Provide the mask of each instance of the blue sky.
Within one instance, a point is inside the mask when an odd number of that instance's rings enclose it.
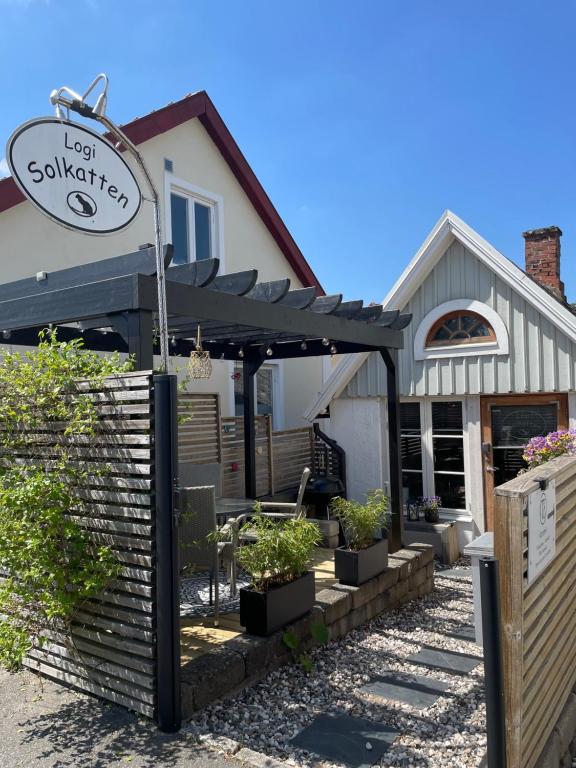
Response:
[[[147,0],[0,0],[3,58],[1,85],[0,147],[20,122],[52,111],[47,98],[52,89],[65,84],[81,92],[97,73],[104,70],[111,79],[108,114],[120,124],[195,90],[206,89],[325,288],[368,300],[381,300],[445,208],[452,209],[504,253],[521,264],[523,259],[522,230],[555,224],[564,229],[562,272],[569,300],[576,300],[576,118],[574,37],[576,10],[574,2],[452,2],[368,0],[291,0],[287,3],[267,0],[164,0],[160,3]]]

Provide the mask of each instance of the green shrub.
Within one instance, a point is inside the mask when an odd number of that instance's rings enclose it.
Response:
[[[313,549],[321,541],[321,535],[317,526],[304,518],[279,520],[257,514],[240,530],[257,534],[256,542],[241,547],[238,551],[237,558],[239,563],[252,577],[253,587],[259,591],[265,591],[274,586],[290,582],[307,572],[310,568]]]
[[[375,535],[378,529],[387,528],[389,524],[388,499],[383,490],[378,489],[367,493],[366,498],[366,503],[362,504],[356,501],[335,497],[330,504],[331,511],[340,521],[348,549],[355,551],[366,548],[374,543]]]
[[[84,600],[97,594],[121,569],[110,547],[95,545],[77,519],[90,514],[78,491],[87,484],[88,470],[76,450],[79,444],[88,445],[98,419],[94,399],[88,391],[98,389],[107,375],[131,369],[131,361],[122,363],[116,354],[105,358],[82,349],[82,340],[59,342],[55,331],[41,332],[39,347],[22,355],[6,351],[0,359],[0,567],[3,577],[0,581],[0,664],[11,669],[17,668],[34,642],[41,643],[46,630],[66,631],[73,612]],[[106,465],[98,469],[91,465],[90,476],[106,474]]]

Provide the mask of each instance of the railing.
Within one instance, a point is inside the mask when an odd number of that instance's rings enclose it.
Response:
[[[560,457],[495,489],[495,555],[500,564],[500,585],[507,755],[507,768],[534,768],[576,683],[576,567],[576,457]],[[539,572],[538,561],[545,563],[549,553],[551,561]]]

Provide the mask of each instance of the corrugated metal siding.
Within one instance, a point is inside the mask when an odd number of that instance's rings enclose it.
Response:
[[[413,313],[413,321],[405,331],[405,349],[400,352],[400,386],[402,395],[447,395],[567,391],[574,389],[576,378],[576,346],[543,315],[526,302],[494,273],[486,267],[459,242],[454,241],[407,305],[401,311]],[[413,357],[414,335],[423,318],[438,304],[460,298],[476,299],[488,305],[500,315],[509,331],[510,356],[493,355],[447,358],[435,360],[415,361]],[[372,354],[349,383],[343,394],[349,398],[386,395],[386,372],[380,355]]]

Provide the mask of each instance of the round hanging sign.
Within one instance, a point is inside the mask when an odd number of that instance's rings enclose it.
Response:
[[[78,124],[49,117],[30,121],[17,128],[8,141],[6,155],[9,168],[15,181],[26,197],[42,212],[56,222],[68,228],[96,235],[105,235],[120,231],[129,225],[138,213],[141,203],[141,193],[133,173],[119,152],[98,133]]]

